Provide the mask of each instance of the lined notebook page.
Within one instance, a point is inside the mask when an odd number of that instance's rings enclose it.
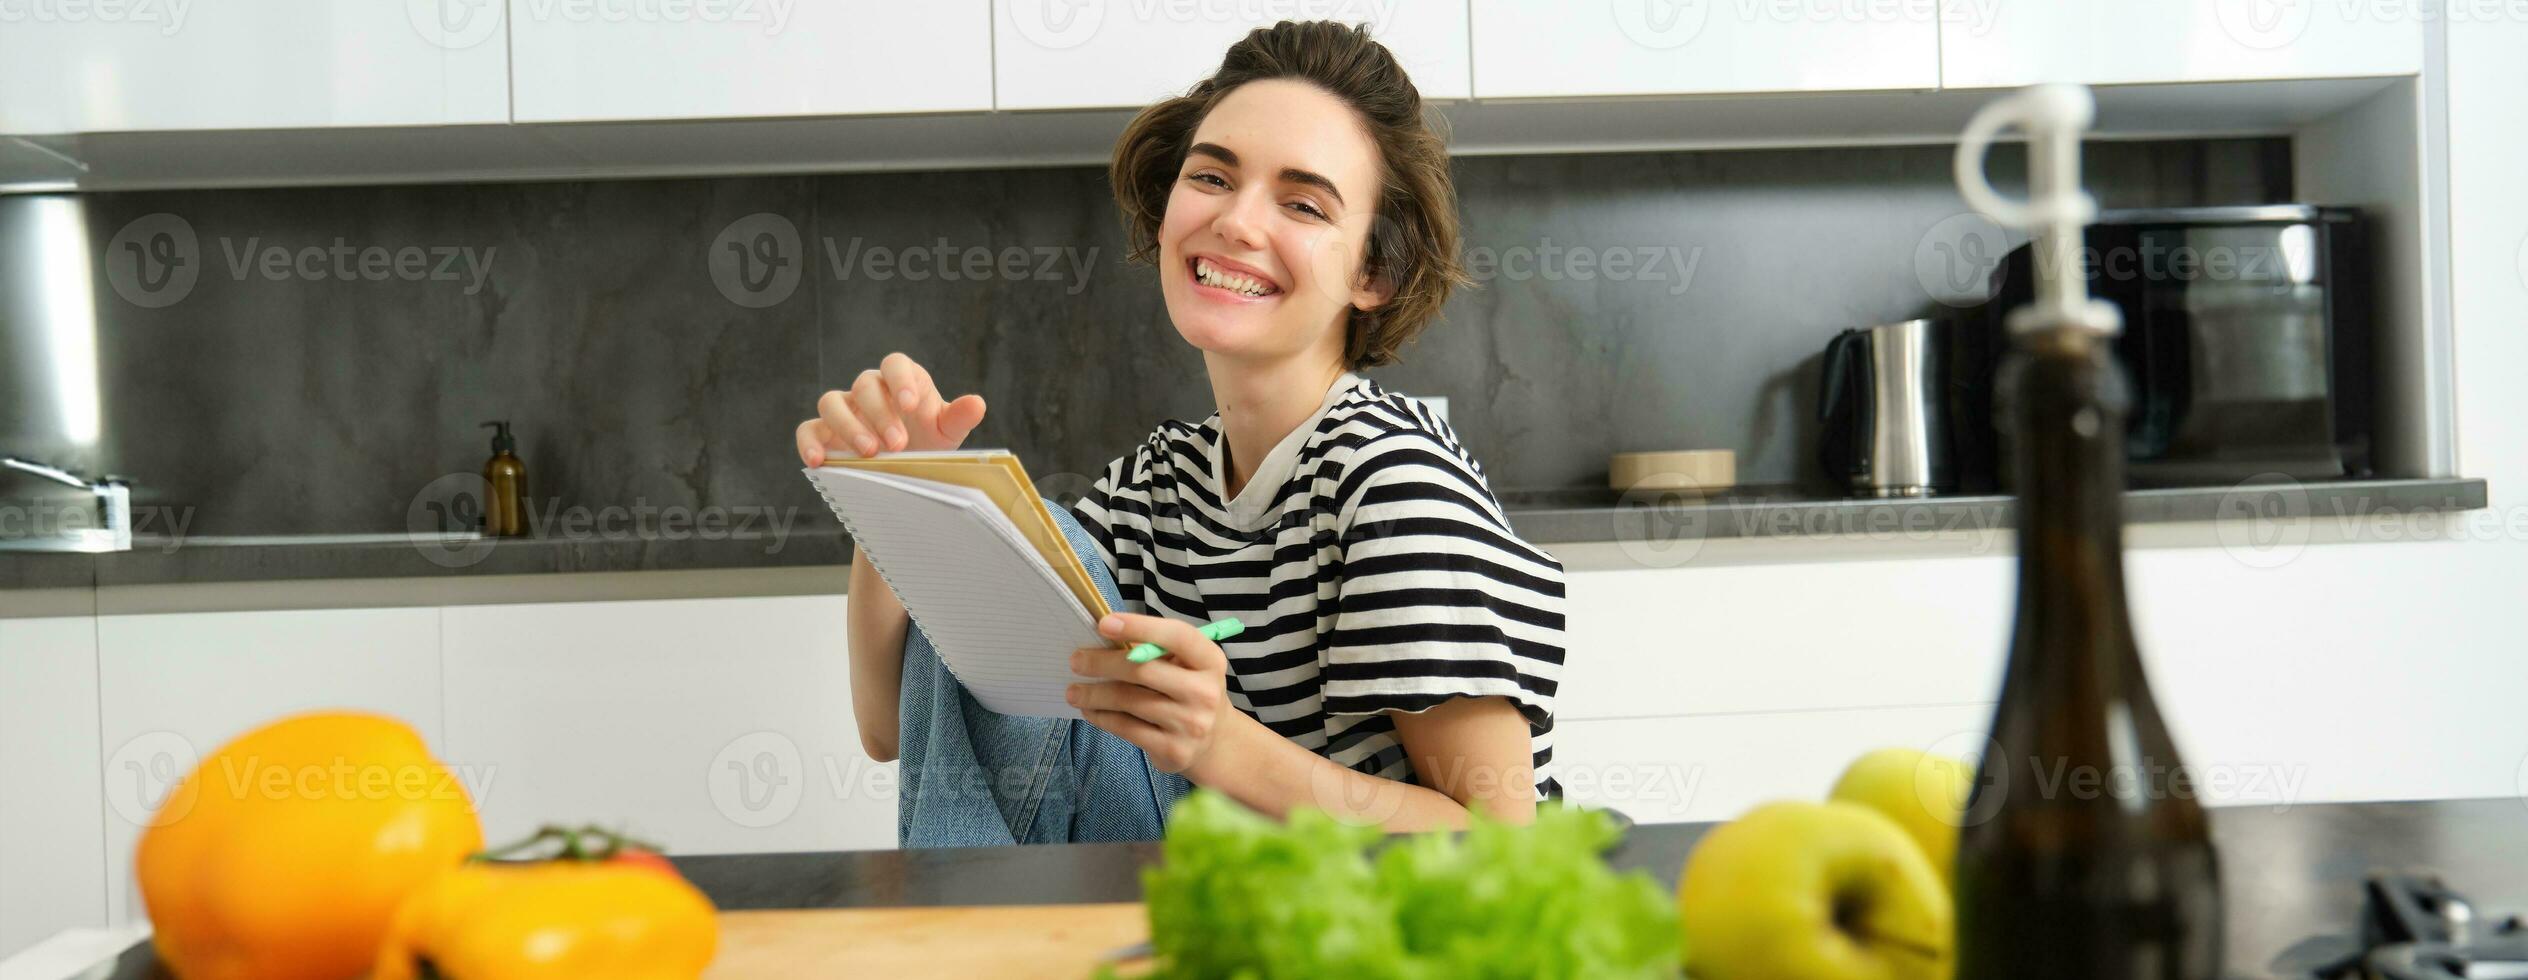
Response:
[[[859,470],[819,467],[806,473],[937,651],[943,663],[984,707],[1008,715],[1077,718],[1080,714],[1063,700],[1066,685],[1083,680],[1070,672],[1067,659],[1075,648],[1110,645],[1095,633],[1094,622],[1046,561],[990,499],[977,490]]]

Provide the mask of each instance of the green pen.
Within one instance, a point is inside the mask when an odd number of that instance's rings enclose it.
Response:
[[[1200,627],[1199,631],[1207,638],[1216,642],[1238,635],[1245,628],[1240,620],[1233,617],[1218,620]],[[1144,642],[1133,646],[1126,657],[1131,663],[1145,663],[1164,655],[1168,652],[1156,643]]]

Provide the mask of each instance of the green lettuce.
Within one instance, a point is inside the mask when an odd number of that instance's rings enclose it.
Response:
[[[1212,791],[1198,791],[1179,804],[1169,823],[1163,863],[1142,872],[1158,977],[1311,978],[1334,976],[1383,980],[1458,978],[1673,977],[1682,957],[1673,900],[1645,873],[1616,874],[1599,856],[1622,836],[1619,826],[1603,813],[1547,803],[1531,826],[1517,827],[1477,817],[1464,835],[1437,832],[1400,837],[1370,856],[1383,837],[1375,828],[1346,825],[1314,810],[1295,811],[1287,823],[1274,822]]]

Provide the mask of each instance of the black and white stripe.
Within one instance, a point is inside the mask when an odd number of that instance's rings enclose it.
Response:
[[[1559,795],[1550,771],[1553,700],[1563,658],[1564,571],[1555,558],[1517,538],[1490,492],[1481,467],[1425,405],[1347,374],[1318,415],[1294,434],[1298,451],[1265,460],[1234,508],[1221,492],[1222,434],[1217,413],[1199,424],[1164,422],[1134,453],[1116,460],[1074,508],[1113,569],[1125,609],[1196,623],[1236,615],[1247,629],[1227,643],[1231,703],[1302,746],[1355,770],[1405,782],[1416,780],[1387,712],[1423,710],[1455,697],[1498,695],[1516,704],[1529,721],[1539,792]]]

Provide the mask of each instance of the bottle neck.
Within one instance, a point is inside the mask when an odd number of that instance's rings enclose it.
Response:
[[[2119,663],[2138,660],[2127,613],[2122,562],[2124,430],[2130,398],[2126,384],[2101,335],[2059,328],[2019,337],[2007,389],[2019,512],[2018,649],[2044,651],[2043,662],[2066,667],[2080,661]]]

